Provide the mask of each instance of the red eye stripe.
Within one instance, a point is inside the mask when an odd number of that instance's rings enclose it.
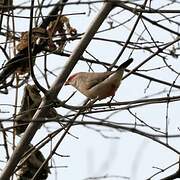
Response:
[[[68,79],[68,81],[72,81],[77,75],[78,73],[71,75]]]

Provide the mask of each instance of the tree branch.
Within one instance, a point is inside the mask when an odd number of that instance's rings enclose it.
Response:
[[[20,160],[22,155],[26,150],[27,146],[31,141],[35,134],[42,124],[42,123],[36,121],[39,117],[43,117],[44,113],[47,112],[47,108],[43,108],[47,105],[54,99],[56,98],[64,83],[66,79],[78,61],[80,56],[81,56],[93,37],[104,20],[112,9],[113,7],[111,3],[106,2],[99,13],[86,32],[84,36],[79,43],[70,57],[68,62],[64,69],[59,76],[55,81],[49,91],[49,96],[45,97],[44,97],[39,109],[35,114],[31,122],[25,132],[21,140],[17,146],[9,160],[6,165],[6,166],[2,172],[0,179],[1,180],[9,180],[10,176],[12,175],[15,168]]]

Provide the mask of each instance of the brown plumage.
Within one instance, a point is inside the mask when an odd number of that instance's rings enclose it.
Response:
[[[42,100],[40,93],[41,92],[37,89],[36,85],[29,85],[29,84],[25,86],[24,90],[24,94],[22,98],[20,111],[19,112],[15,119],[16,133],[18,135],[24,132],[29,124],[31,122],[32,118],[37,110]],[[53,108],[49,108],[47,112],[42,118],[52,118],[57,116],[57,113],[55,109]],[[42,120],[41,118],[40,120]]]
[[[69,77],[65,84],[66,85],[71,85],[74,87],[87,97],[91,99],[96,99],[100,100],[110,96],[114,96],[116,91],[120,85],[123,75],[125,69],[128,65],[132,63],[133,59],[131,58],[128,60],[120,65],[116,71],[98,72],[80,72],[73,75]]]

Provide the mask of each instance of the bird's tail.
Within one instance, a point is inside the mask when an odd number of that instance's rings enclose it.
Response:
[[[131,58],[129,59],[120,65],[117,70],[121,69],[125,69],[127,67],[133,62],[133,58]]]
[[[5,81],[14,71],[13,69],[5,67],[1,73],[0,74],[0,84],[3,84]]]
[[[18,67],[21,67],[21,64],[25,61],[26,63],[27,59],[27,57],[25,60],[25,55],[23,54],[18,53],[18,54],[7,62],[3,69],[0,73],[0,84],[4,83],[7,78],[12,74],[15,72]]]
[[[25,67],[29,66],[28,57],[28,48],[26,48],[22,50],[15,55],[15,57],[14,57],[8,61],[3,69],[0,73],[0,84],[4,83],[7,78],[17,70],[17,68],[22,67],[22,68]],[[40,45],[34,44],[33,49],[32,55],[35,56],[42,51],[42,49],[43,45]],[[35,60],[34,57],[32,62],[33,64]]]

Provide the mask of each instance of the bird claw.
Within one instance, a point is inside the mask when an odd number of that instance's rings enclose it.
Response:
[[[85,107],[84,111],[88,112],[92,110],[92,107],[94,103],[92,103],[94,102],[90,100]]]
[[[110,109],[111,107],[111,103],[114,97],[113,95],[111,98],[107,103],[107,104],[109,107]]]
[[[93,104],[99,99],[97,98],[94,99],[89,101],[85,107],[85,111],[91,111],[92,107],[93,109]]]

